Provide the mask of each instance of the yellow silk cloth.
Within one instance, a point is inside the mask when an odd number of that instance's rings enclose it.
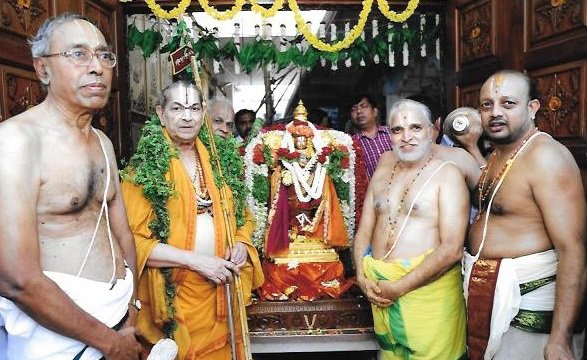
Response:
[[[174,337],[179,347],[179,359],[213,359],[223,360],[229,358],[230,350],[225,290],[223,286],[217,286],[197,273],[186,268],[173,268],[172,279],[176,285],[175,318],[179,325]],[[131,229],[134,235],[137,252],[137,268],[139,279],[138,296],[144,308],[139,312],[137,325],[143,337],[153,344],[163,337],[161,328],[169,319],[165,298],[165,284],[160,269],[145,266],[151,252],[159,242],[152,233],[148,226],[154,215],[151,204],[143,195],[142,188],[128,181],[122,181],[122,192]],[[189,251],[194,249],[194,238],[196,231],[196,211],[195,193],[188,174],[180,159],[172,158],[166,179],[173,184],[175,193],[168,199],[167,207],[169,211],[170,225],[169,245]],[[242,242],[247,245],[249,260],[241,272],[241,276],[246,303],[250,302],[251,289],[261,285],[264,280],[258,255],[250,240],[254,225],[249,212],[245,225],[237,230],[231,190],[225,187],[228,198],[225,202],[229,209],[231,233],[235,234],[235,241]],[[227,246],[227,229],[223,218],[220,191],[215,185],[209,155],[204,145],[198,140],[196,145],[203,171],[206,186],[211,196],[214,222],[215,254],[220,257],[224,257]],[[166,140],[170,142],[169,136],[165,132]],[[238,303],[233,295],[233,304]],[[239,314],[235,310],[235,320]],[[236,329],[240,329],[238,320]]]
[[[408,360],[414,359],[421,360],[449,360],[464,359],[466,354],[466,317],[462,286],[462,278],[459,266],[454,266],[438,279],[428,284],[410,292],[399,298],[390,307],[382,308],[372,305],[373,318],[376,337],[382,349],[382,359],[387,360],[397,359]],[[370,256],[364,256],[363,261],[363,269],[366,277],[374,281],[383,280],[397,281],[405,276],[424,261],[429,252],[413,258],[393,260],[389,262],[374,259]]]

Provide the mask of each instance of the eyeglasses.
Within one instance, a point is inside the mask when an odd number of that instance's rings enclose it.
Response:
[[[113,52],[104,50],[96,50],[92,52],[91,50],[83,48],[78,49],[73,49],[62,52],[52,54],[42,55],[41,57],[63,56],[65,57],[74,64],[80,66],[85,66],[89,65],[95,56],[98,60],[102,66],[112,68],[116,65],[116,56]]]

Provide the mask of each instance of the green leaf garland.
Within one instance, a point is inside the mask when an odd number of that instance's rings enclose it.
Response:
[[[203,59],[221,61],[227,59],[238,61],[245,72],[249,73],[266,65],[275,64],[280,70],[291,65],[311,69],[319,63],[320,58],[335,62],[342,62],[349,58],[356,64],[362,60],[368,63],[373,61],[374,56],[378,55],[380,62],[388,63],[388,51],[389,47],[400,54],[406,41],[412,52],[419,53],[418,48],[423,44],[430,45],[440,34],[440,26],[426,27],[424,31],[395,25],[384,30],[368,43],[360,37],[348,48],[337,52],[323,52],[310,46],[302,52],[299,47],[302,40],[302,36],[291,41],[289,46],[284,52],[277,48],[273,41],[257,38],[242,44],[239,51],[231,38],[223,47],[218,48],[218,39],[210,32],[203,35],[194,43],[189,37],[189,31],[185,22],[181,20],[178,24],[171,38],[167,44],[161,46],[162,37],[153,27],[141,33],[134,24],[128,26],[129,50],[137,46],[141,47],[145,58],[158,49],[160,53],[170,53],[185,45],[191,46],[196,53],[199,60]],[[392,42],[387,41],[392,33]]]
[[[217,163],[217,159],[210,150],[210,136],[206,128],[200,129],[199,137],[209,151],[216,186],[220,188],[224,185],[228,186],[232,190],[237,228],[243,226],[246,220],[245,213],[248,190],[244,182],[244,164],[239,154],[239,145],[236,139],[231,136],[224,138],[217,135],[214,136],[218,157],[222,171],[222,177],[215,165]]]
[[[170,221],[169,212],[167,208],[167,201],[175,192],[171,183],[166,180],[165,176],[168,172],[171,158],[178,158],[178,151],[169,144],[165,137],[158,116],[154,115],[145,122],[138,144],[136,153],[132,156],[127,167],[120,173],[123,179],[142,187],[143,194],[151,204],[155,216],[148,226],[157,240],[164,244],[168,243]],[[175,318],[176,311],[174,301],[176,294],[176,287],[172,280],[172,268],[161,268],[160,270],[164,278],[165,284],[165,296],[169,321],[164,324],[162,331],[165,337],[173,339],[177,324]]]

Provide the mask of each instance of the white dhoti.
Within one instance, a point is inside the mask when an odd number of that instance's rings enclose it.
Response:
[[[51,360],[72,359],[84,349],[86,345],[77,340],[66,337],[44,328],[19,309],[12,301],[0,297],[0,324],[4,322],[7,333],[7,339],[6,358],[10,360]],[[128,310],[128,305],[133,293],[133,274],[127,267],[124,279],[118,279],[114,286],[110,283],[100,282],[62,273],[47,271],[43,273],[52,280],[82,309],[109,327],[113,327],[119,323]],[[85,360],[101,359],[102,355],[97,349],[87,347],[80,359]],[[41,293],[39,301],[43,301]]]
[[[519,309],[546,311],[554,310],[556,280],[522,296],[520,290],[520,284],[550,277],[556,274],[558,258],[554,249],[543,252],[515,258],[506,258],[501,260],[494,296],[490,329],[490,334],[485,354],[484,359],[491,360],[502,345],[502,337],[510,328],[510,323],[518,313]],[[473,266],[476,258],[465,252],[464,261],[464,291],[465,299],[468,300],[468,294],[469,282]]]
[[[544,349],[549,339],[549,334],[543,334],[527,332],[510,326],[508,330],[503,336],[500,349],[499,348],[492,360],[535,360],[544,358]],[[571,346],[575,360],[583,360],[583,348],[585,333],[584,331],[578,334],[573,334]]]
[[[0,315],[0,360],[7,360],[7,354],[6,356],[7,348],[7,335],[6,330],[4,326],[4,321],[2,317]]]

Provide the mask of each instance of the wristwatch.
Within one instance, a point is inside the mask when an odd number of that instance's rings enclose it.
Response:
[[[140,311],[142,307],[142,305],[139,299],[131,299],[129,303],[129,305],[131,305],[135,307],[138,311]]]

